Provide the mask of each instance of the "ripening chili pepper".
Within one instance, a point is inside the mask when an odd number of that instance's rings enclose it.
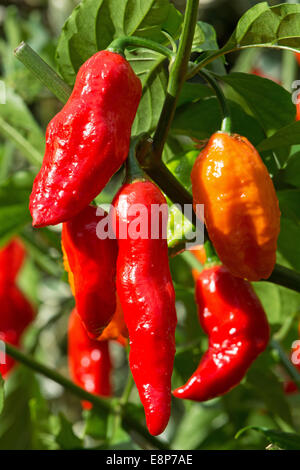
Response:
[[[22,266],[25,256],[25,251],[24,247],[22,243],[18,238],[14,238],[5,246],[0,250],[0,284],[7,283],[14,283],[18,273]]]
[[[139,177],[131,175],[116,196],[113,202],[119,250],[117,265],[117,289],[129,334],[130,346],[129,361],[132,374],[145,410],[146,422],[149,432],[153,435],[159,434],[165,429],[170,416],[171,394],[171,379],[175,350],[175,329],[177,321],[175,306],[175,294],[169,267],[167,242],[166,237],[167,222],[161,215],[156,221],[151,216],[151,207],[163,205],[167,209],[166,201],[163,195],[156,185]],[[135,233],[135,228],[140,234]],[[151,233],[156,235],[156,239]]]
[[[110,357],[108,340],[101,342],[90,338],[87,333],[78,314],[74,308],[69,318],[68,337],[68,359],[70,374],[74,382],[90,393],[105,397],[110,396],[112,392],[111,381],[111,372],[112,366]],[[83,408],[88,409],[92,407],[91,403],[87,401],[82,401]]]
[[[116,309],[114,314],[110,322],[99,337],[96,340],[100,341],[114,340],[118,342],[123,346],[126,346],[127,342],[128,335],[128,331],[125,323],[123,311],[120,302],[118,295],[117,294],[116,301]]]
[[[52,119],[48,126],[46,136],[46,149],[42,167],[34,182],[30,202],[30,209],[33,220],[33,226],[38,227],[65,222],[77,214],[95,198],[126,159],[129,149],[131,128],[142,93],[141,83],[128,62],[119,54],[107,51],[99,51],[84,63],[79,70],[73,91],[68,101],[61,111]]]
[[[69,274],[69,279],[71,287],[75,296],[77,310],[90,336],[96,339],[103,331],[110,321],[116,310],[116,287],[115,283],[116,273],[117,249],[117,240],[108,238],[104,239],[97,238],[97,225],[106,215],[96,216],[97,208],[92,206],[87,206],[84,210],[67,222],[63,224],[62,233],[62,245],[65,256],[65,266]]]
[[[22,335],[27,326],[31,323],[34,317],[34,312],[31,305],[17,286],[13,284],[6,284],[0,284],[0,306],[1,310],[0,321],[0,340],[2,340],[12,344],[12,345],[19,346]],[[5,356],[5,363],[0,365],[0,373],[5,378],[15,364],[14,360],[8,356]]]
[[[198,306],[199,321],[204,331],[209,336],[209,347],[199,363],[198,367],[187,383],[173,392],[176,397],[198,401],[205,401],[226,393],[240,382],[257,356],[265,350],[269,340],[269,327],[264,310],[250,283],[232,275],[225,266],[216,265],[201,272],[196,283],[196,299]]]
[[[277,241],[280,228],[280,213],[278,201],[273,184],[268,172],[257,151],[246,138],[238,135],[230,135],[224,132],[218,132],[212,135],[207,145],[197,158],[191,174],[194,204],[204,204],[204,216],[209,236],[221,261],[226,265],[233,275],[253,281],[269,277],[275,265]]]

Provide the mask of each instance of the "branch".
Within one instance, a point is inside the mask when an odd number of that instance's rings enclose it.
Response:
[[[151,40],[140,37],[132,36],[122,36],[112,41],[112,43],[108,46],[107,50],[118,53],[124,55],[125,48],[132,46],[145,48],[159,53],[171,59],[173,58],[174,54],[171,50],[164,46],[158,43]]]
[[[187,74],[188,64],[191,52],[192,45],[196,24],[198,12],[199,0],[187,0],[187,4],[185,13],[182,33],[180,38],[178,50],[173,63],[170,67],[170,72],[167,90],[167,94],[165,100],[155,134],[154,133],[153,146],[154,156],[157,161],[161,160],[161,157],[163,150],[175,112],[176,107],[179,95]]]

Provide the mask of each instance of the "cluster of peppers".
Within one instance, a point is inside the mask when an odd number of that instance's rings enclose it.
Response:
[[[34,311],[30,303],[16,284],[16,278],[23,264],[25,256],[25,249],[21,241],[15,238],[10,241],[7,245],[0,250],[0,303],[1,307],[0,324],[0,340],[19,346],[21,341],[22,335],[27,327],[32,321],[34,317]],[[5,379],[13,367],[15,363],[11,357],[5,354],[1,348],[0,374]]]
[[[130,348],[129,363],[145,411],[147,427],[154,436],[164,431],[169,420],[171,403],[171,380],[175,350],[175,333],[176,323],[175,294],[169,267],[166,227],[162,217],[159,223],[158,238],[134,239],[128,229],[134,218],[130,209],[135,203],[147,208],[149,234],[151,230],[151,205],[165,204],[166,200],[159,188],[142,174],[128,172],[127,179],[113,200],[115,223],[115,238],[97,238],[97,224],[106,215],[98,216],[92,201],[125,161],[129,152],[131,128],[142,93],[141,83],[126,60],[120,54],[101,50],[85,62],[79,70],[72,94],[64,108],[52,119],[47,130],[45,155],[42,167],[34,182],[29,204],[35,228],[63,222],[62,241],[65,263],[77,308],[71,313],[69,329],[69,360],[72,378],[87,390],[105,396],[111,393],[110,377],[111,367],[108,346],[109,340],[117,340],[124,345],[129,335]],[[279,207],[272,181],[258,153],[245,137],[217,131],[197,158],[191,174],[194,204],[205,204],[205,224],[220,261],[208,263],[196,278],[196,298],[200,322],[209,339],[209,346],[197,369],[187,383],[173,392],[177,398],[204,401],[225,393],[238,384],[255,358],[266,348],[269,338],[269,327],[264,310],[249,282],[268,278],[274,268],[280,219]],[[119,232],[122,225],[122,237]]]

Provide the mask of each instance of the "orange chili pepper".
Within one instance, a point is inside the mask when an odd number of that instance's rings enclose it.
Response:
[[[206,147],[199,155],[195,163],[191,174],[194,204],[204,204],[205,221],[210,238],[221,261],[226,265],[233,275],[253,281],[269,277],[275,265],[277,241],[280,228],[280,215],[279,204],[273,184],[268,172],[257,151],[246,138],[238,135],[230,135],[224,132],[216,132],[211,137]]]

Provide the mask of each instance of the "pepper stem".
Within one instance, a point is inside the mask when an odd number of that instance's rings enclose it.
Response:
[[[141,47],[152,50],[161,54],[172,60],[174,54],[171,50],[164,46],[156,42],[146,39],[140,37],[130,36],[124,36],[113,40],[107,48],[108,51],[114,52],[124,56],[124,51],[128,46],[132,46]]]
[[[205,267],[217,264],[220,264],[220,262],[217,255],[215,250],[211,242],[210,241],[206,241],[204,245],[206,256],[206,260]]]
[[[214,91],[219,102],[221,109],[222,116],[221,131],[229,133],[231,132],[231,119],[230,112],[227,101],[222,90],[217,81],[207,70],[202,69],[198,72],[208,83]]]
[[[132,139],[130,147],[129,154],[125,164],[126,170],[125,183],[131,183],[138,180],[146,180],[147,176],[146,175],[139,165],[136,155],[140,151],[142,142],[144,143],[146,135],[144,134],[143,136],[139,136]]]

